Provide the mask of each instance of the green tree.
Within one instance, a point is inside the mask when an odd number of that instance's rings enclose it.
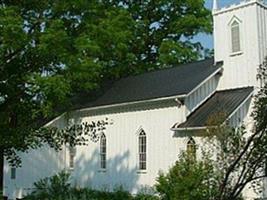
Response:
[[[132,18],[125,10],[118,8],[107,8],[100,1],[74,0],[63,1],[55,0],[0,0],[0,7],[0,192],[3,187],[3,168],[4,156],[13,165],[19,164],[20,158],[16,155],[18,151],[24,152],[34,148],[38,148],[45,144],[57,149],[67,141],[77,142],[81,140],[74,140],[75,134],[69,135],[65,132],[59,132],[53,129],[38,130],[45,122],[70,106],[70,98],[81,91],[86,92],[98,87],[101,79],[107,70],[112,69],[116,66],[120,67],[122,65],[133,57],[129,50],[132,33]]]
[[[207,157],[200,161],[193,159],[190,153],[186,152],[181,154],[179,159],[166,175],[161,172],[157,180],[156,188],[160,195],[163,200],[196,200],[194,199],[202,200],[206,200],[213,199],[217,193],[218,188],[216,180],[217,178],[216,172],[211,160]]]
[[[192,61],[198,58],[200,45],[191,41],[192,37],[201,32],[210,32],[211,28],[210,12],[204,6],[204,0],[168,1],[125,1],[117,0],[111,1],[85,0],[0,0],[0,191],[3,185],[3,156],[12,164],[19,164],[18,150],[23,152],[47,144],[56,149],[69,140],[77,142],[83,139],[74,139],[76,135],[68,136],[66,132],[59,132],[52,129],[38,130],[44,123],[62,111],[71,107],[71,100],[79,94],[89,92],[99,87],[103,81],[156,68],[167,65]]]
[[[217,196],[217,200],[236,199],[243,193],[245,187],[249,185],[254,188],[255,192],[260,193],[262,192],[262,180],[267,177],[266,169],[267,151],[267,87],[266,83],[267,71],[267,57],[265,60],[259,67],[259,72],[257,77],[261,83],[261,88],[257,92],[253,99],[253,111],[251,117],[253,119],[254,125],[252,129],[247,131],[245,127],[242,127],[238,129],[234,129],[226,126],[217,126],[216,128],[208,130],[213,141],[213,146],[218,153],[217,160],[217,168],[221,170],[221,177],[219,180],[219,192]]]
[[[244,128],[234,129],[225,125],[220,125],[215,127],[210,128],[203,133],[206,137],[202,139],[204,143],[199,151],[202,155],[196,159],[190,152],[183,153],[179,159],[166,175],[162,174],[158,177],[156,187],[162,198],[168,200],[176,199],[191,200],[197,199],[210,200],[238,200],[242,199],[242,193],[245,187],[249,184],[253,185],[256,192],[260,192],[260,188],[257,182],[267,175],[261,173],[265,164],[266,149],[263,149],[263,144],[266,145],[265,143],[250,143],[253,142],[261,142],[254,137],[254,133],[251,137],[247,137],[247,133]]]
[[[252,115],[254,119],[255,125],[254,129],[247,132],[245,126],[234,128],[227,125],[222,118],[225,119],[225,113],[219,113],[209,119],[208,123],[213,126],[203,131],[202,145],[200,151],[203,155],[194,160],[189,152],[181,157],[166,175],[160,175],[158,179],[157,190],[164,199],[186,199],[191,200],[195,199],[218,200],[238,200],[243,199],[242,194],[245,188],[249,186],[253,188],[255,193],[261,194],[263,189],[262,180],[267,177],[266,169],[267,151],[267,138],[266,129],[267,125],[266,108],[267,99],[266,86],[264,86],[259,92],[256,97],[254,111]]]
[[[199,33],[211,33],[212,27],[211,12],[204,6],[205,2],[204,0],[152,0],[144,0],[140,1],[128,0],[105,0],[106,6],[111,4],[117,7],[121,7],[129,11],[132,17],[136,21],[135,26],[132,50],[136,58],[135,62],[130,66],[130,72],[139,73],[148,70],[155,69],[171,65],[193,61],[199,59],[201,56],[202,47],[200,43],[194,41],[191,39]]]

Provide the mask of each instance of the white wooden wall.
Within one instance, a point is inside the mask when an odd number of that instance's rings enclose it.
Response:
[[[234,88],[248,86],[259,86],[256,78],[258,66],[262,63],[263,59],[266,55],[267,51],[267,39],[266,41],[267,34],[266,5],[261,4],[259,0],[251,0],[249,1],[244,1],[237,5],[233,5],[229,7],[218,10],[213,13],[214,23],[214,39],[215,57],[215,61],[225,61],[223,66],[224,70],[222,80],[220,81],[219,88],[222,89]],[[230,24],[229,24],[234,17],[239,19],[241,22],[240,26],[241,38],[241,54],[235,55],[231,55],[231,45]]]
[[[165,172],[174,164],[182,150],[186,150],[186,145],[190,136],[193,136],[198,146],[201,146],[202,141],[201,136],[171,131],[171,127],[176,123],[185,121],[187,112],[187,104],[179,108],[174,99],[164,101],[138,105],[102,109],[77,111],[69,114],[67,118],[63,116],[50,125],[62,128],[67,124],[67,120],[76,123],[89,122],[101,120],[107,118],[112,124],[108,125],[105,132],[107,143],[107,169],[104,171],[100,169],[99,143],[89,142],[88,146],[80,146],[76,148],[75,162],[75,166],[72,171],[72,180],[74,185],[82,187],[91,187],[101,189],[112,189],[121,185],[126,189],[134,193],[146,186],[153,186],[160,170]],[[17,170],[17,176],[16,180],[10,180],[10,169],[6,165],[6,173],[5,182],[6,188],[5,193],[11,196],[21,197],[32,189],[32,183],[39,179],[52,175],[64,169],[69,169],[69,153],[67,149],[59,153],[55,153],[52,149],[44,149],[33,151],[28,154],[22,154],[22,168]],[[147,138],[147,170],[143,172],[138,171],[138,135],[140,128],[145,131]],[[213,93],[217,77],[209,81],[201,87],[195,93],[200,95],[202,91],[208,96]],[[205,99],[204,94],[202,98],[193,98],[196,105]]]
[[[184,149],[184,141],[173,137],[173,133],[170,129],[175,122],[184,120],[182,113],[180,113],[173,99],[173,103],[164,105],[162,107],[150,108],[140,110],[135,108],[110,111],[104,115],[99,115],[93,112],[87,112],[81,120],[83,122],[95,121],[106,117],[114,123],[108,126],[105,132],[107,143],[107,170],[104,172],[99,169],[99,142],[95,143],[91,142],[88,146],[82,146],[77,148],[77,153],[75,159],[75,167],[73,172],[74,182],[81,186],[91,186],[96,188],[100,188],[112,189],[117,186],[121,185],[135,194],[141,188],[145,186],[151,186],[155,184],[155,179],[158,175],[159,170],[165,171],[177,160],[180,149]],[[143,172],[138,171],[138,135],[140,128],[145,131],[147,138],[147,170]]]
[[[218,76],[211,79],[191,94],[185,100],[185,105],[178,109],[175,100],[164,101],[135,106],[82,111],[73,113],[73,118],[78,122],[88,122],[100,120],[107,117],[114,123],[106,128],[105,134],[107,141],[107,167],[106,171],[99,170],[99,142],[96,143],[90,142],[88,146],[83,146],[77,147],[77,152],[75,158],[75,166],[72,172],[73,178],[73,183],[78,186],[91,186],[97,188],[101,188],[112,189],[117,186],[122,185],[127,189],[134,193],[146,185],[153,186],[160,170],[167,171],[177,159],[180,152],[185,149],[188,138],[187,134],[174,133],[170,129],[176,122],[184,122],[187,116],[192,112],[217,89],[224,89],[258,85],[256,80],[257,68],[262,61],[267,52],[267,16],[266,7],[261,4],[256,0],[251,0],[226,8],[214,12],[215,61],[224,61],[224,68],[223,75],[218,82]],[[68,168],[68,151],[63,151],[57,154],[53,150],[46,148],[22,155],[22,168],[17,170],[17,176],[16,180],[10,180],[10,169],[7,163],[5,163],[5,194],[14,197],[19,197],[26,193],[28,188],[32,188],[32,183],[40,178],[49,176],[63,169]],[[242,21],[241,26],[242,54],[234,56],[230,54],[230,42],[229,23],[234,16]],[[147,170],[141,173],[138,169],[138,132],[141,128],[145,131],[147,138]],[[245,103],[238,113],[232,117],[232,123],[236,123],[241,118],[245,115],[247,107]],[[65,126],[66,119],[62,118],[56,121],[54,125],[61,127]],[[194,137],[198,145],[201,145],[201,137]]]
[[[251,101],[252,100],[251,98],[249,99],[241,105],[240,106],[230,118],[229,121],[229,125],[232,127],[240,127],[241,125],[245,125],[246,122],[247,124],[247,118],[250,113]]]
[[[65,147],[62,152],[56,152],[52,149],[48,147],[44,147],[37,150],[33,150],[28,153],[19,153],[22,160],[22,164],[21,167],[16,169],[16,179],[11,179],[11,168],[6,160],[5,162],[4,169],[4,194],[13,199],[20,198],[26,194],[31,192],[33,187],[33,183],[39,180],[39,179],[51,176],[58,172],[63,170],[66,164],[66,160],[64,150],[65,152]],[[65,127],[64,118],[60,119],[62,120],[57,120],[54,125],[60,128]]]
[[[195,109],[211,96],[216,90],[217,89],[220,78],[220,77],[221,76],[217,75],[208,80],[196,90],[193,92],[185,99],[186,113],[187,116],[192,113]]]

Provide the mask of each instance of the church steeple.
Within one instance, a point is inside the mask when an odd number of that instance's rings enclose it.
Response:
[[[218,8],[218,1],[217,0],[213,0],[213,11],[217,10]]]
[[[262,64],[267,53],[267,42],[266,38],[267,34],[267,4],[265,4],[266,0],[237,0],[238,3],[222,7],[218,4],[222,2],[218,0],[213,0],[213,14],[214,58],[215,62],[223,61],[224,75],[220,78],[219,89],[228,89],[238,87],[254,86],[258,87],[260,83],[256,79],[258,71],[257,70],[261,63]],[[241,74],[237,79],[236,74]]]

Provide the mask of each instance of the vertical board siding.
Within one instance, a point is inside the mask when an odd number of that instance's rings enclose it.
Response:
[[[251,99],[250,99],[246,101],[235,113],[229,120],[229,125],[232,127],[239,127],[245,123],[246,122],[246,118],[247,118],[251,102]]]
[[[191,113],[200,105],[206,100],[216,91],[219,80],[219,77],[215,76],[214,76],[206,82],[190,95],[186,98],[185,103],[185,105],[187,109],[187,116]]]
[[[237,6],[231,10],[219,13],[214,15],[214,34],[215,56],[215,62],[224,61],[223,69],[224,67],[223,75],[220,81],[219,85],[219,89],[226,89],[249,86],[258,86],[258,81],[256,80],[257,70],[259,65],[262,61],[263,55],[264,53],[266,56],[266,39],[264,39],[266,36],[266,15],[266,8],[265,10],[260,6],[256,3],[245,6]],[[230,22],[236,18],[241,21],[240,22],[241,52],[238,54],[231,54],[231,41]],[[243,2],[244,5],[247,3]]]
[[[5,187],[4,194],[8,196],[12,199],[21,198],[25,195],[31,192],[33,188],[33,183],[39,180],[39,179],[51,176],[58,172],[63,170],[66,164],[65,149],[64,147],[62,151],[57,152],[47,146],[45,146],[39,149],[33,150],[27,153],[19,153],[20,159],[21,157],[22,162],[20,167],[16,169],[16,179],[11,179],[11,168],[6,160],[5,162],[4,183]],[[61,128],[65,127],[65,121],[63,117],[54,123],[54,126]]]
[[[77,149],[77,160],[76,167],[73,172],[74,182],[83,187],[90,185],[95,188],[100,188],[114,189],[115,186],[121,185],[126,189],[134,193],[136,193],[140,188],[153,185],[158,174],[159,170],[167,171],[170,166],[177,160],[179,151],[182,145],[180,144],[178,139],[173,137],[173,133],[170,129],[172,125],[183,118],[182,113],[177,107],[169,107],[138,111],[131,111],[116,113],[111,113],[104,116],[113,121],[113,124],[108,126],[105,132],[107,139],[107,168],[105,172],[99,172],[99,144],[90,142],[89,146],[82,146]],[[147,139],[147,169],[143,171],[138,170],[138,134],[141,129],[145,131]],[[104,117],[100,115],[95,116],[88,113],[88,116],[81,119],[88,122],[100,119]]]
[[[258,25],[258,31],[259,49],[259,57],[260,63],[262,63],[267,55],[267,20],[267,9],[266,7],[262,7],[258,6],[257,9],[257,15],[258,21],[257,19]]]
[[[105,131],[107,150],[107,161],[105,170],[100,169],[100,143],[90,141],[87,146],[77,146],[74,161],[74,169],[71,171],[73,184],[82,187],[91,187],[99,189],[113,189],[121,185],[126,189],[134,193],[143,188],[149,186],[153,186],[160,170],[167,171],[174,163],[178,158],[180,151],[185,148],[185,138],[179,138],[173,137],[174,133],[169,129],[178,121],[182,122],[184,119],[184,109],[175,106],[175,101],[170,105],[162,105],[155,108],[149,108],[121,110],[117,108],[110,109],[107,113],[100,111],[88,112],[82,115],[78,114],[73,114],[74,118],[66,120],[64,119],[58,120],[54,125],[59,127],[63,127],[67,124],[66,121],[80,122],[89,122],[101,120],[107,118],[114,123],[107,126]],[[10,179],[10,169],[6,166],[7,171],[5,175],[6,194],[13,198],[22,196],[31,191],[34,182],[42,178],[50,176],[64,169],[69,170],[68,160],[69,156],[68,150],[57,153],[51,149],[47,148],[38,150],[34,150],[27,154],[22,154],[22,168],[18,169],[16,181]],[[138,133],[141,128],[145,131],[147,138],[147,170],[143,171],[138,171]]]
[[[156,106],[152,105],[148,105],[141,107],[123,109],[121,108],[111,108],[93,111],[88,111],[84,113],[73,113],[72,118],[75,123],[88,122],[96,121],[107,118],[114,123],[108,125],[105,131],[107,148],[107,161],[105,170],[100,170],[100,143],[90,141],[87,146],[78,146],[74,161],[74,168],[72,172],[72,181],[76,186],[87,187],[92,187],[100,189],[113,189],[121,185],[126,189],[134,193],[146,186],[153,186],[160,170],[165,172],[174,164],[182,150],[185,150],[188,139],[187,134],[174,136],[175,133],[170,130],[175,123],[184,122],[185,118],[214,93],[219,88],[220,90],[247,86],[258,86],[256,78],[258,66],[262,63],[267,53],[267,8],[256,3],[248,6],[238,6],[234,9],[219,13],[214,16],[214,32],[215,62],[223,61],[223,75],[220,79],[216,76],[210,79],[202,85],[185,99],[185,106],[178,108],[173,100],[172,104],[165,103]],[[69,169],[68,162],[69,154],[68,150],[64,148],[62,152],[56,152],[46,147],[41,149],[32,151],[27,154],[21,154],[22,160],[22,167],[17,170],[17,176],[15,180],[11,180],[11,169],[5,161],[5,194],[12,198],[21,197],[25,194],[32,188],[32,184],[39,179],[52,175],[64,169]],[[242,52],[238,55],[231,55],[231,42],[229,23],[234,17],[240,19],[241,47]],[[145,131],[147,138],[147,170],[141,171],[138,170],[138,134],[141,128]],[[248,101],[231,117],[230,122],[233,126],[239,125],[246,117],[250,113],[249,109],[250,102]],[[62,128],[67,125],[65,117],[62,117],[53,123],[56,127]],[[198,146],[201,142],[201,137],[195,138]]]

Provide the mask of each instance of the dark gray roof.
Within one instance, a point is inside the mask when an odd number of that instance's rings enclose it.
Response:
[[[217,118],[221,123],[225,121],[238,107],[241,103],[245,101],[252,93],[253,91],[253,87],[248,87],[244,88],[241,88],[228,90],[218,91],[214,94],[196,110],[188,116],[187,121],[181,124],[176,124],[172,127],[175,128],[185,128],[204,127],[208,125],[216,125],[214,124],[209,124],[212,123],[218,123],[218,121],[211,121],[209,117],[213,117],[213,120]],[[221,119],[218,118],[221,117]]]
[[[214,59],[206,59],[208,60],[198,61],[193,63],[185,64],[174,67],[151,72],[135,76],[131,76],[120,80],[115,83],[106,93],[95,101],[88,104],[84,107],[90,107],[107,105],[140,101],[158,98],[175,96],[178,95],[186,95],[208,77],[220,69],[220,65],[214,66]]]

